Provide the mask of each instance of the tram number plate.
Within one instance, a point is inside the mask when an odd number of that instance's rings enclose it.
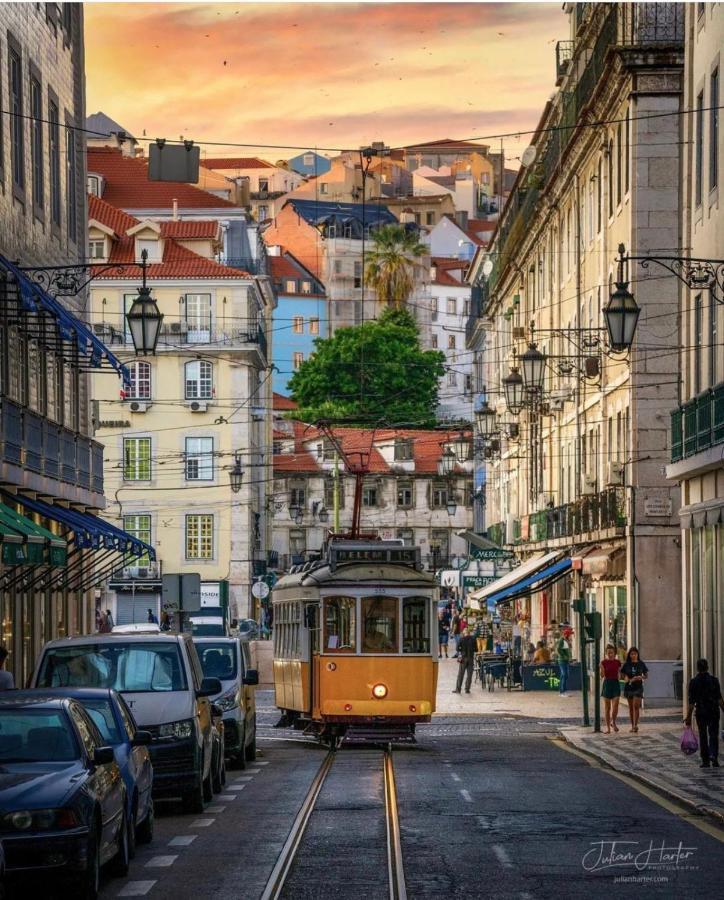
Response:
[[[386,594],[387,592],[387,588],[385,587],[379,586],[375,586],[373,589],[373,593],[376,594]]]

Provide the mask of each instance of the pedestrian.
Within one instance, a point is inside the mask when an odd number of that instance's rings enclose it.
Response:
[[[106,611],[101,610],[99,616],[99,621],[97,629],[99,633],[111,633],[111,627],[109,623],[108,616]]]
[[[452,647],[453,657],[457,654],[458,643],[462,630],[461,616],[457,610],[457,608],[454,608],[451,618],[450,627],[450,635],[452,639]]]
[[[526,664],[531,664],[533,661],[535,655],[536,649],[535,645],[531,642],[528,642],[525,658]]]
[[[688,706],[685,724],[690,727],[693,712],[696,716],[701,757],[700,768],[718,767],[718,737],[720,717],[720,708],[724,710],[724,703],[719,680],[708,672],[708,661],[704,658],[697,660],[697,675],[690,680],[688,688]]]
[[[444,651],[445,658],[448,658],[449,625],[445,616],[444,611],[440,610],[438,617],[438,628],[439,658],[442,658],[443,652]]]
[[[159,624],[157,616],[150,607],[147,612],[148,612],[148,616],[147,620],[149,624],[154,624],[158,625]]]
[[[647,677],[648,669],[640,656],[638,648],[630,647],[620,672],[625,678],[624,696],[627,700],[629,708],[629,716],[631,724],[630,732],[637,733],[639,724],[641,706],[644,692],[643,683]]]
[[[485,636],[486,632],[484,620],[482,617],[477,620],[473,633],[476,640],[476,644],[477,652],[480,653],[484,652],[485,648]]]
[[[106,609],[105,612],[109,628],[111,632],[115,624],[114,621],[113,616],[110,609]]]
[[[571,656],[571,646],[570,639],[572,635],[572,629],[568,628],[564,628],[557,642],[556,647],[560,678],[559,691],[561,697],[568,697],[567,686]]]
[[[469,694],[473,677],[475,658],[475,653],[476,643],[468,628],[465,627],[460,638],[457,651],[459,668],[458,673],[456,687],[453,692],[460,694],[464,676],[466,676],[465,693]]]
[[[534,665],[540,664],[549,663],[551,658],[550,656],[550,652],[543,640],[539,640],[536,646],[532,661]]]
[[[13,673],[5,670],[6,661],[9,655],[8,651],[4,645],[0,645],[0,690],[11,690],[15,688]]]
[[[616,655],[616,647],[612,644],[608,644],[605,649],[605,657],[600,664],[600,674],[603,680],[601,695],[604,701],[606,728],[606,734],[610,734],[612,726],[614,732],[618,732],[617,719],[621,692],[619,679],[621,664]]]
[[[170,631],[171,627],[170,618],[168,613],[165,609],[161,611],[160,630],[166,632]]]

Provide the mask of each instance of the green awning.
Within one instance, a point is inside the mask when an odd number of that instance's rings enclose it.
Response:
[[[3,561],[7,564],[20,564],[62,566],[67,565],[67,542],[62,538],[17,512],[5,504],[0,503],[0,528],[10,528],[10,534],[15,533],[19,535],[23,541],[24,559],[17,560],[16,541],[8,541],[12,548],[8,552],[8,556],[15,559],[15,563],[6,561],[5,538],[3,538]]]

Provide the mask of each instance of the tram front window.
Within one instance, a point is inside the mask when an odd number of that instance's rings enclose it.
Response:
[[[392,597],[364,597],[361,602],[362,628],[362,652],[375,653],[398,653],[398,633],[399,599]]]
[[[356,649],[355,643],[356,627],[356,598],[344,597],[329,597],[324,600],[324,621],[325,625],[324,644],[324,652],[354,653]]]
[[[431,600],[426,597],[409,597],[403,599],[403,613],[402,636],[403,653],[417,654],[418,653],[430,653],[430,614]]]

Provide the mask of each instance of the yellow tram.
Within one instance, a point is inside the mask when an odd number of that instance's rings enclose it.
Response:
[[[435,707],[437,680],[437,586],[432,576],[421,569],[419,548],[383,541],[331,538],[321,559],[295,568],[275,584],[272,597],[274,620],[274,676],[276,703],[288,722],[313,730],[333,745],[349,729],[359,737],[372,732],[387,740],[410,738],[416,723],[429,721]]]

